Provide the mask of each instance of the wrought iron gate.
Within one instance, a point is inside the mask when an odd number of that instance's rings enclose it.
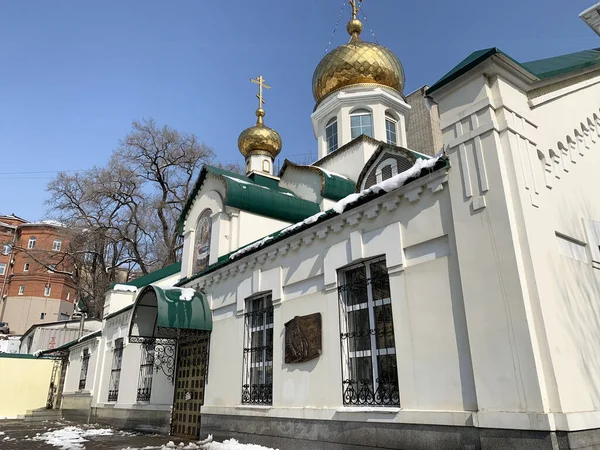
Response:
[[[201,332],[180,337],[178,350],[177,361],[171,434],[183,438],[197,439],[200,433],[201,413],[201,407],[204,402],[204,389],[208,368],[209,334]]]

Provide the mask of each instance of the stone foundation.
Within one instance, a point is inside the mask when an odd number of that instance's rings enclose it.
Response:
[[[130,409],[107,407],[97,407],[91,409],[90,418],[90,422],[106,425],[122,429],[140,431],[148,433],[170,434],[170,423],[171,415],[170,411],[143,409]]]
[[[229,438],[234,438],[244,443],[252,443],[282,450],[427,450],[568,450],[574,449],[600,450],[600,429],[575,432],[555,432],[489,429],[469,427],[354,422],[346,421],[297,419],[203,414],[201,420],[201,439],[212,433],[217,442]]]

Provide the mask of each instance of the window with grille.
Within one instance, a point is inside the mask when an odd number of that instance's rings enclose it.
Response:
[[[268,405],[272,404],[273,362],[273,309],[271,294],[246,300],[244,356],[242,392],[242,404],[261,404]]]
[[[83,351],[83,355],[81,368],[79,386],[79,390],[85,390],[88,368],[89,364],[90,354],[88,349],[84,349]]]
[[[137,401],[143,401],[150,402],[152,383],[154,368],[154,343],[143,343],[141,346],[141,357],[139,378],[138,382]]]
[[[361,406],[399,406],[399,390],[391,299],[388,274],[385,259],[376,259],[341,271],[340,278],[343,284],[339,287],[341,339],[343,376],[342,388],[344,405]]]
[[[326,127],[326,138],[328,153],[332,153],[338,149],[338,132],[337,119],[333,117],[328,123]]]
[[[115,341],[115,347],[113,351],[113,358],[109,385],[108,402],[116,402],[118,398],[121,371],[123,351],[123,339],[119,339]]]

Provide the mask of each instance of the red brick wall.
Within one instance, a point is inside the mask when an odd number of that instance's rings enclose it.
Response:
[[[16,250],[13,254],[14,264],[10,270],[12,275],[8,284],[8,289],[5,293],[10,297],[19,295],[19,286],[24,286],[23,296],[43,297],[46,285],[50,286],[51,290],[48,298],[66,300],[69,293],[69,301],[73,302],[75,294],[75,286],[68,275],[49,272],[45,265],[56,264],[57,270],[69,272],[73,271],[72,261],[64,255],[69,246],[68,235],[58,227],[43,225],[27,225],[19,227],[17,234]],[[53,251],[53,244],[55,240],[61,240],[61,251]],[[28,243],[31,237],[36,237],[35,248],[28,249]],[[25,263],[29,264],[28,271],[25,270]]]

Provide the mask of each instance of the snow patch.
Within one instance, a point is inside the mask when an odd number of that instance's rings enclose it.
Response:
[[[372,193],[390,192],[403,186],[407,180],[419,175],[423,169],[431,170],[436,164],[441,156],[429,159],[418,159],[414,165],[409,169],[369,188],[357,193],[350,194],[336,203],[332,208],[337,214],[341,214],[352,204]],[[322,211],[299,222],[282,229],[279,235],[281,237],[305,225],[309,225],[319,220],[328,211]],[[230,255],[229,259],[235,259],[249,252],[262,247],[275,238],[272,236],[266,236],[266,237],[247,246],[242,248]],[[320,168],[330,177],[332,173]]]
[[[217,442],[213,442],[213,438],[210,434],[208,438],[202,441],[198,441],[197,443],[191,442],[186,445],[183,441],[177,444],[174,441],[170,441],[165,445],[158,447],[152,447],[150,446],[139,449],[129,447],[121,449],[123,450],[171,450],[175,449],[180,450],[257,450],[277,450],[270,448],[253,444],[240,444],[237,440],[233,439],[226,440],[221,443]]]
[[[113,288],[114,291],[130,292],[135,293],[137,292],[138,288],[134,286],[122,284],[116,284]]]
[[[37,358],[40,357],[43,351],[44,350],[38,350],[34,352],[33,355],[34,356]]]
[[[33,437],[32,440],[37,441],[42,441],[48,444],[63,450],[76,450],[85,448],[84,443],[88,441],[88,438],[98,436],[112,436],[114,433],[112,429],[84,429],[80,427],[73,426],[69,426],[64,428],[44,433],[44,434]]]
[[[180,300],[187,301],[192,301],[196,292],[194,289],[190,288],[182,288],[181,290],[181,294],[179,298]]]
[[[320,167],[318,167],[316,168],[320,170],[330,178],[338,177],[341,178],[348,180],[349,180],[349,178],[343,175],[336,173],[334,173]]]

